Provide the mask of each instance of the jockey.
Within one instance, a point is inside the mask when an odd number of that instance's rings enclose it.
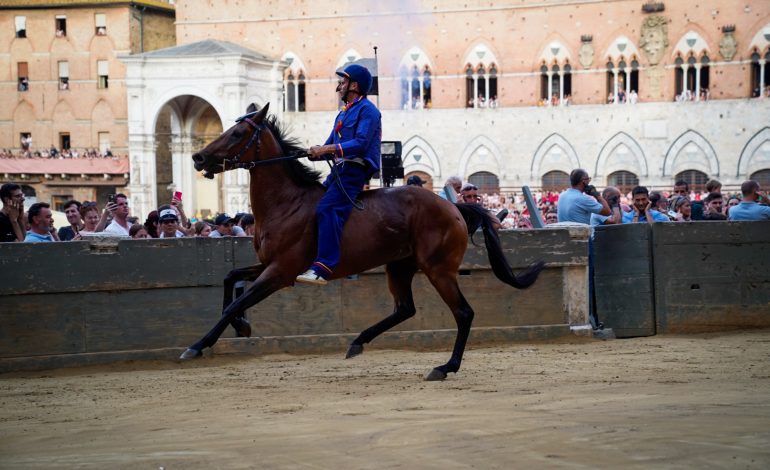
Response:
[[[340,77],[336,90],[345,105],[337,116],[332,132],[323,145],[310,147],[311,160],[319,160],[332,156],[334,167],[324,183],[326,190],[316,210],[318,233],[318,246],[317,257],[308,270],[296,278],[297,282],[319,285],[325,285],[340,259],[340,244],[344,226],[354,206],[354,201],[372,175],[380,169],[381,113],[372,102],[367,99],[367,94],[372,84],[372,76],[366,68],[357,64],[352,64],[337,72]]]

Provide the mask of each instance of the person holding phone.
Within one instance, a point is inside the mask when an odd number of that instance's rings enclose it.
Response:
[[[78,200],[70,200],[65,203],[63,207],[69,226],[61,227],[58,232],[59,241],[75,241],[80,240],[80,233],[84,228],[83,221],[80,212],[82,205]]]
[[[121,236],[130,237],[129,233],[131,225],[127,220],[129,213],[129,205],[127,195],[119,193],[111,196],[108,199],[107,209],[112,215],[112,222],[105,228],[104,233]]]
[[[557,212],[558,222],[574,222],[589,225],[591,214],[599,214],[605,216],[611,215],[611,210],[607,202],[594,186],[590,185],[591,179],[586,170],[578,168],[572,171],[570,175],[570,181],[571,187],[560,194],[558,199]]]
[[[730,208],[729,213],[728,220],[735,221],[770,220],[770,207],[767,206],[767,198],[762,196],[759,183],[753,180],[746,180],[741,186],[742,199],[740,203]]]

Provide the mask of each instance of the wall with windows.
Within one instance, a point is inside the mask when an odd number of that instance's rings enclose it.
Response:
[[[0,44],[4,45],[0,51],[0,112],[0,148],[9,148],[16,152],[21,151],[21,134],[31,134],[33,150],[53,145],[60,148],[68,144],[75,149],[109,147],[116,154],[127,154],[127,92],[124,81],[125,67],[117,58],[118,54],[127,52],[143,41],[132,37],[133,25],[139,22],[136,35],[143,31],[145,49],[169,46],[175,44],[174,11],[172,6],[161,8],[140,2],[116,2],[106,5],[81,1],[75,8],[68,2],[51,2],[50,8],[46,9],[0,6]]]
[[[640,102],[673,101],[677,92],[677,76],[683,72],[676,59],[681,58],[686,65],[691,55],[698,64],[708,56],[707,79],[710,99],[732,99],[752,96],[752,54],[756,51],[763,61],[770,42],[770,4],[765,0],[698,0],[694,2],[668,1],[663,11],[646,13],[641,0],[551,0],[503,1],[485,5],[454,0],[418,2],[309,2],[298,0],[281,0],[257,7],[228,1],[211,1],[215,8],[198,8],[195,2],[177,2],[177,34],[182,44],[210,38],[235,42],[276,59],[291,51],[305,64],[307,111],[331,110],[337,107],[333,72],[346,56],[373,57],[372,46],[378,46],[381,109],[416,109],[414,96],[426,95],[412,75],[416,65],[419,76],[428,68],[430,75],[430,109],[465,108],[472,100],[496,94],[498,107],[531,106],[556,95],[562,105],[566,93],[570,104],[605,104],[611,94],[615,102],[635,91]],[[494,64],[496,76],[492,84],[484,77]],[[691,89],[697,87],[693,65]]]

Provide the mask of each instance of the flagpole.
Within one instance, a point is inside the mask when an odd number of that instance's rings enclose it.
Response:
[[[378,88],[377,98],[376,103],[378,109],[380,106],[379,97],[380,99],[379,84],[379,69],[378,64],[377,51],[378,47],[373,45],[375,64],[375,66],[377,70]]]

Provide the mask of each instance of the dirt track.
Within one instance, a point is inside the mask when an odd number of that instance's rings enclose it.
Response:
[[[444,382],[422,382],[422,374],[447,359],[448,353],[422,353],[406,351],[369,351],[350,361],[338,355],[236,359],[203,359],[191,365],[148,363],[0,376],[0,468],[124,468],[128,469],[339,468],[604,468],[769,468],[770,460],[770,330],[706,336],[667,336],[603,342],[518,344],[468,351],[462,371]]]

